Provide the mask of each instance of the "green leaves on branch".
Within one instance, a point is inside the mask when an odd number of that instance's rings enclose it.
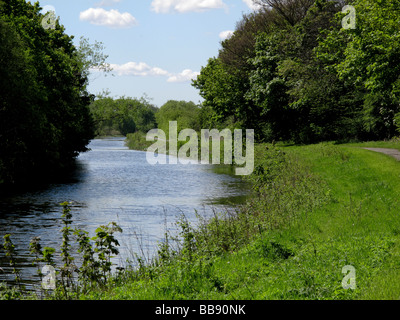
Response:
[[[73,36],[65,35],[65,28],[56,20],[53,28],[44,28],[42,22],[45,17],[41,12],[40,3],[32,4],[23,0],[9,0],[5,2],[0,1],[0,140],[0,182],[8,184],[20,184],[32,181],[39,175],[41,179],[53,176],[64,168],[71,166],[73,160],[79,153],[87,150],[86,146],[93,137],[93,123],[88,106],[93,98],[87,90],[89,69],[95,67],[108,71],[110,70],[105,62],[106,56],[102,54],[103,47],[98,43],[91,45],[83,38],[79,49],[73,44]]]
[[[155,113],[157,109],[144,98],[138,99],[134,98],[122,97],[118,99],[109,98],[106,93],[91,103],[90,108],[96,127],[96,135],[100,136],[121,134],[125,136],[130,133],[134,133],[138,131],[147,133],[150,130],[156,127]]]
[[[12,269],[12,272],[15,276],[15,280],[18,285],[20,285],[21,279],[20,273],[19,272],[16,266],[17,265],[16,256],[15,246],[12,241],[11,238],[11,234],[8,234],[3,237],[4,241],[3,248],[5,252],[6,258],[7,256],[9,260],[9,264]]]
[[[164,131],[168,137],[169,129],[169,121],[177,121],[178,127],[178,132],[185,129],[189,128],[199,132],[202,128],[199,120],[200,112],[200,108],[196,104],[192,102],[170,100],[162,106],[156,113],[156,117],[158,128]]]
[[[105,47],[103,43],[96,41],[92,44],[89,41],[89,39],[82,36],[80,39],[78,49],[77,55],[80,62],[82,71],[85,76],[89,77],[91,71],[103,72],[106,75],[112,71],[111,64],[107,63],[108,55],[104,54]]]
[[[380,139],[393,137],[400,126],[398,121],[400,109],[400,18],[398,0],[383,1],[361,0],[352,1],[356,14],[356,29],[343,29],[342,21],[346,14],[341,12],[345,2],[329,1],[295,1],[267,0],[269,6],[250,16],[246,16],[239,22],[233,37],[224,41],[218,57],[210,59],[198,78],[193,83],[205,100],[203,104],[218,122],[223,122],[229,117],[234,117],[234,121],[255,129],[258,140],[289,140],[302,143],[307,143],[325,140]],[[251,41],[240,40],[245,33]]]

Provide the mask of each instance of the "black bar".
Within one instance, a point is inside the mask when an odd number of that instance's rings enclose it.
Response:
[[[92,319],[117,320],[117,316],[131,320],[138,319],[148,320],[153,319],[167,320],[186,319],[271,319],[303,316],[320,318],[333,317],[343,319],[358,319],[364,315],[370,315],[374,312],[379,312],[381,318],[386,315],[388,316],[400,306],[399,302],[389,301],[224,301],[183,301],[172,301],[12,301],[0,302],[0,309],[5,315],[8,310],[16,317],[25,314],[31,317],[34,316],[71,317],[79,319],[83,316],[88,316]]]

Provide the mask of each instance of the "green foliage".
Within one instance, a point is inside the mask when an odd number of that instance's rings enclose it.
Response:
[[[0,300],[19,300],[23,298],[23,295],[19,289],[15,287],[10,288],[5,284],[4,283],[0,283]]]
[[[156,114],[157,124],[159,129],[163,130],[168,137],[169,131],[169,121],[177,121],[178,129],[178,133],[182,130],[187,128],[192,129],[196,131],[200,131],[201,127],[199,121],[199,114],[200,110],[199,107],[192,102],[170,100],[162,106]]]
[[[51,266],[56,268],[55,290],[40,290],[46,299],[58,299],[67,300],[76,298],[82,294],[86,294],[91,290],[101,290],[114,281],[113,279],[111,258],[119,254],[118,248],[119,243],[114,234],[118,232],[122,232],[122,229],[114,222],[96,229],[96,235],[93,237],[89,237],[89,232],[79,229],[72,230],[71,226],[72,222],[72,217],[70,203],[66,202],[60,204],[63,208],[62,221],[64,226],[61,231],[63,240],[60,246],[60,255],[63,265],[58,267],[55,262],[56,249],[48,247],[42,248],[39,237],[34,237],[29,244],[30,253],[34,256],[33,265],[36,265],[38,269],[38,275],[41,281],[43,281],[42,266]],[[4,243],[3,248],[12,268],[17,287],[9,287],[5,284],[0,284],[0,300],[4,299],[9,300],[26,298],[30,294],[34,298],[38,298],[35,292],[28,293],[21,284],[22,280],[19,272],[17,269],[17,254],[10,234],[4,236]],[[72,249],[76,247],[72,241],[74,240],[77,245],[77,252],[73,254]],[[76,257],[77,262],[75,266],[74,262]],[[118,268],[120,271],[124,268]]]
[[[8,234],[3,237],[4,241],[3,248],[4,248],[6,257],[8,257],[9,261],[9,264],[12,269],[12,272],[15,276],[15,281],[19,286],[21,281],[21,277],[19,272],[16,266],[17,265],[16,256],[15,246],[12,241],[11,238],[11,234]]]
[[[294,112],[288,107],[289,99],[287,92],[288,86],[285,81],[278,73],[278,66],[281,59],[279,52],[280,38],[287,38],[291,33],[282,32],[281,35],[276,32],[271,34],[269,33],[260,34],[257,38],[255,46],[255,57],[250,60],[254,69],[249,73],[250,87],[246,93],[246,97],[262,108],[260,115],[263,122],[262,133],[265,139],[270,141],[277,140],[289,140],[291,137],[290,131],[293,130],[294,122],[299,120],[298,113]]]
[[[251,87],[251,76],[254,69],[252,61],[256,55],[255,46],[258,34],[263,32],[270,33],[274,25],[282,25],[282,19],[276,12],[266,9],[249,14],[243,15],[242,20],[238,22],[234,34],[228,39],[222,42],[220,51],[218,57],[209,59],[207,65],[203,67],[200,74],[197,79],[193,82],[193,86],[198,89],[200,94],[205,100],[203,104],[208,116],[205,127],[210,128],[210,124],[215,128],[233,127],[238,128],[250,128],[255,129],[256,138],[260,140],[264,140],[265,124],[265,120],[262,114],[262,106],[258,104],[247,94]]]
[[[0,53],[1,57],[0,72],[1,101],[0,106],[0,182],[9,184],[26,182],[36,173],[48,173],[50,177],[55,172],[70,165],[72,160],[81,152],[86,151],[86,146],[93,135],[92,121],[88,107],[91,97],[86,90],[87,81],[77,49],[73,44],[73,37],[66,35],[64,27],[57,22],[54,29],[45,30],[41,23],[44,17],[40,12],[41,8],[38,3],[33,5],[23,0],[0,1]]]
[[[139,99],[123,97],[119,99],[115,99],[105,96],[101,96],[89,106],[96,125],[96,135],[101,136],[112,135],[116,135],[120,134],[125,136],[139,131],[143,132],[147,132],[157,126],[155,116],[157,109],[153,106],[144,98]]]
[[[78,279],[82,287],[82,292],[87,292],[90,288],[94,287],[99,278],[99,262],[95,258],[94,253],[95,253],[91,243],[91,239],[88,232],[78,229],[73,232],[76,237],[78,245],[78,253],[80,253],[82,257],[81,267],[79,268],[79,272]]]
[[[399,18],[397,1],[354,0],[350,3],[356,8],[356,29],[342,29],[344,1],[303,1],[261,0],[270,7],[241,19],[232,38],[224,41],[218,57],[210,59],[193,85],[204,99],[205,110],[210,119],[221,124],[229,117],[233,117],[234,122],[256,130],[256,140],[271,142],[275,140],[292,141],[296,143],[310,143],[324,141],[361,139],[380,139],[393,137],[399,129],[399,87],[398,52]]]
[[[54,255],[56,250],[54,248],[48,247],[44,247],[43,252],[43,257],[41,261],[42,261],[47,264],[53,266],[55,265],[54,259]]]
[[[399,77],[398,62],[398,34],[400,22],[398,12],[398,1],[380,1],[358,0],[353,2],[357,15],[357,29],[353,30],[334,29],[329,31],[327,37],[320,45],[319,56],[329,63],[328,65],[346,85],[353,84],[362,97],[362,112],[363,126],[368,138],[391,138],[395,133],[396,127],[395,116],[399,111],[398,89]]]
[[[130,135],[129,133],[127,136],[126,144],[130,149],[134,150],[145,151],[155,142],[148,142],[146,139],[146,133],[145,133],[138,131]]]
[[[73,284],[73,273],[76,268],[77,267],[73,264],[74,258],[70,253],[71,249],[70,239],[72,234],[72,230],[70,226],[72,223],[72,216],[69,202],[65,202],[60,205],[63,207],[62,221],[64,226],[61,231],[63,240],[60,248],[61,250],[61,259],[64,264],[61,269],[61,278],[62,288],[67,296],[67,292],[73,290],[72,286]]]
[[[257,113],[258,109],[247,100],[244,94],[248,86],[247,81],[230,73],[227,67],[223,64],[219,58],[213,58],[208,61],[207,66],[203,67],[199,76],[193,82],[193,86],[198,89],[200,94],[205,100],[203,103],[202,113],[203,122],[208,129],[212,125],[216,128],[220,128],[227,123],[232,123],[235,128],[245,126],[255,128],[258,122]]]
[[[42,280],[42,274],[41,270],[39,266],[39,262],[43,260],[42,259],[43,254],[42,247],[40,243],[40,237],[34,237],[29,244],[30,254],[34,255],[36,257],[35,258],[32,264],[34,266],[36,265],[38,270],[37,270],[40,280]]]
[[[101,226],[95,230],[96,236],[91,239],[95,241],[95,247],[94,251],[98,256],[99,274],[100,276],[98,280],[103,282],[105,284],[110,275],[112,263],[111,260],[112,257],[119,254],[117,247],[119,244],[118,240],[115,238],[114,233],[123,231],[114,221],[106,226]]]

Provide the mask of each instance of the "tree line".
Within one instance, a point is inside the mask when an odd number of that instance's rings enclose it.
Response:
[[[397,134],[400,126],[400,52],[399,48],[400,4],[397,0],[364,0],[342,1],[314,0],[257,0],[263,9],[246,15],[238,22],[233,36],[221,43],[221,48],[217,57],[210,58],[193,85],[204,99],[202,108],[210,127],[229,122],[241,127],[254,128],[259,141],[287,140],[297,143],[310,143],[329,140],[365,140],[390,138]],[[342,10],[345,5],[352,5],[356,13],[356,28],[343,28],[342,22],[346,15]]]
[[[200,132],[202,126],[201,117],[201,107],[190,101],[169,100],[159,108],[153,105],[147,97],[138,98],[126,97],[113,98],[109,96],[107,91],[97,97],[89,106],[95,125],[95,135],[99,137],[104,136],[127,136],[127,144],[130,148],[138,150],[146,150],[151,143],[146,141],[146,136],[149,131],[157,128],[163,130],[168,136],[169,132],[169,121],[177,121],[179,130],[190,128]]]
[[[130,133],[134,133],[138,131],[142,132],[146,132],[156,127],[156,121],[155,114],[158,109],[143,97],[139,99],[127,97],[122,97],[115,99],[108,96],[108,92],[104,94],[101,94],[90,104],[89,108],[93,117],[95,128],[95,136],[104,136],[121,135],[125,136]]]
[[[33,177],[43,179],[45,175],[50,176],[72,165],[72,161],[79,153],[87,150],[87,145],[94,133],[93,121],[88,106],[93,99],[87,90],[90,59],[85,54],[85,50],[79,50],[73,43],[73,36],[66,35],[65,28],[56,20],[52,28],[44,28],[42,22],[45,17],[38,3],[32,4],[23,0],[0,1],[0,185],[10,185],[24,183]]]

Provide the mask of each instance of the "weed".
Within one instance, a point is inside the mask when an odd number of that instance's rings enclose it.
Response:
[[[18,286],[21,287],[21,278],[20,273],[16,266],[16,254],[15,247],[11,239],[11,234],[8,234],[3,237],[4,241],[3,247],[8,258],[9,260],[9,264],[12,269],[12,272],[15,276],[15,281]]]
[[[52,299],[71,299],[75,298],[91,289],[104,288],[111,279],[112,264],[111,259],[114,255],[118,255],[119,251],[116,247],[120,245],[114,234],[117,232],[122,232],[122,229],[114,222],[96,229],[96,235],[90,239],[88,232],[78,229],[72,230],[71,226],[72,222],[72,216],[69,203],[65,202],[61,204],[63,208],[62,221],[64,226],[61,230],[63,240],[60,246],[60,254],[63,265],[59,268],[56,274],[60,275],[60,279],[55,282],[55,288],[50,292],[46,289],[44,292],[44,297]],[[16,267],[16,252],[15,247],[11,239],[11,235],[8,234],[4,236],[4,243],[3,247],[9,260],[18,287],[8,288],[4,283],[0,287],[0,299],[12,299],[16,297],[22,298],[24,294],[29,294],[21,284],[21,277],[19,272]],[[37,271],[41,281],[44,281],[42,270],[42,266],[50,266],[56,268],[55,257],[56,249],[48,247],[42,248],[39,237],[34,237],[29,244],[30,253],[34,256],[33,265],[37,267]],[[75,259],[72,252],[72,241],[75,240],[78,246],[77,255],[81,254],[81,265],[79,267],[74,264]],[[41,297],[43,297],[43,288],[41,292]]]
[[[97,253],[98,259],[99,278],[97,279],[103,284],[105,284],[111,272],[112,263],[111,261],[112,255],[118,255],[119,251],[116,247],[120,245],[118,241],[113,234],[116,232],[122,232],[122,230],[115,222],[111,222],[111,223],[105,226],[101,226],[95,230],[96,236],[91,239],[95,241],[94,253]]]
[[[70,226],[72,223],[72,216],[70,207],[68,201],[60,204],[63,208],[62,221],[64,226],[62,229],[62,237],[63,241],[61,245],[61,257],[64,264],[61,269],[61,279],[62,289],[65,296],[68,297],[70,291],[74,291],[73,284],[74,286],[73,274],[77,268],[73,263],[74,258],[71,254],[71,240],[72,230]]]

